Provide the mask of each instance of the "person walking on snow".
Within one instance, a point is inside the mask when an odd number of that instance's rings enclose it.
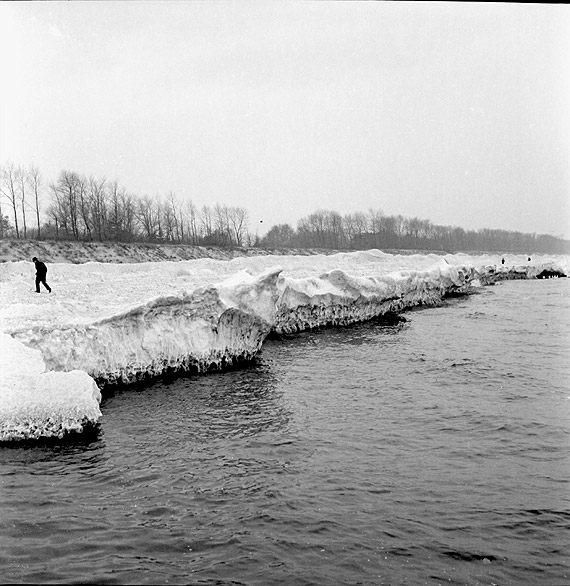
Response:
[[[35,264],[36,270],[36,293],[40,293],[40,283],[43,284],[46,289],[51,293],[51,289],[46,281],[47,269],[46,265],[35,257],[32,259]]]

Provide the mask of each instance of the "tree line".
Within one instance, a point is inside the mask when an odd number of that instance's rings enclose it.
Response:
[[[550,235],[491,229],[465,230],[461,227],[432,224],[430,220],[385,214],[377,209],[343,215],[331,210],[318,210],[299,220],[296,227],[286,223],[272,226],[262,238],[250,232],[248,211],[240,206],[228,206],[217,203],[197,208],[191,200],[180,199],[172,191],[164,196],[137,196],[114,181],[85,176],[73,171],[62,170],[56,181],[46,181],[36,166],[23,167],[8,163],[0,167],[0,238],[166,243],[227,247],[298,248],[315,248],[339,250],[398,249],[453,251],[489,251],[523,253],[570,253],[570,242]]]
[[[266,248],[323,248],[340,250],[395,249],[446,251],[488,251],[521,253],[525,254],[536,252],[565,254],[570,253],[570,242],[550,235],[493,229],[466,230],[460,227],[432,224],[430,220],[415,217],[411,218],[400,215],[386,215],[380,210],[371,209],[367,212],[358,212],[342,216],[337,211],[319,210],[300,220],[296,229],[288,224],[274,225],[261,240],[260,245]]]
[[[65,240],[168,243],[233,247],[249,246],[248,213],[244,207],[216,204],[197,209],[191,200],[180,200],[172,191],[165,196],[137,196],[115,182],[102,178],[86,177],[76,172],[63,170],[55,182],[45,182],[36,167],[22,168],[11,164],[2,166],[0,178],[0,238],[36,238]],[[41,201],[46,204],[42,210],[43,223],[40,218]],[[36,220],[30,224],[32,214]]]

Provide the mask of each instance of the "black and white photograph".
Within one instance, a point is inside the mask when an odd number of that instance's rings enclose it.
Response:
[[[0,584],[169,584],[202,586],[569,586],[570,575],[570,5],[521,3],[214,0],[0,1]]]

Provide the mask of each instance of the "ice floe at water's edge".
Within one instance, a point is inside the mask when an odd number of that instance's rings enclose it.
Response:
[[[79,370],[64,372],[47,371],[40,352],[25,346],[7,334],[0,333],[0,345],[2,349],[0,356],[0,441],[37,439],[42,438],[61,438],[70,433],[84,431],[85,427],[97,425],[101,414],[99,406],[101,395],[98,387],[93,379],[86,372]]]

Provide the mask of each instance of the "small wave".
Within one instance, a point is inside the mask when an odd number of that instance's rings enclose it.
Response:
[[[496,561],[500,558],[492,554],[484,553],[471,552],[456,550],[449,550],[440,552],[445,556],[453,558],[452,559],[470,562],[474,561],[478,561],[489,562]],[[506,560],[506,557],[501,559]]]

